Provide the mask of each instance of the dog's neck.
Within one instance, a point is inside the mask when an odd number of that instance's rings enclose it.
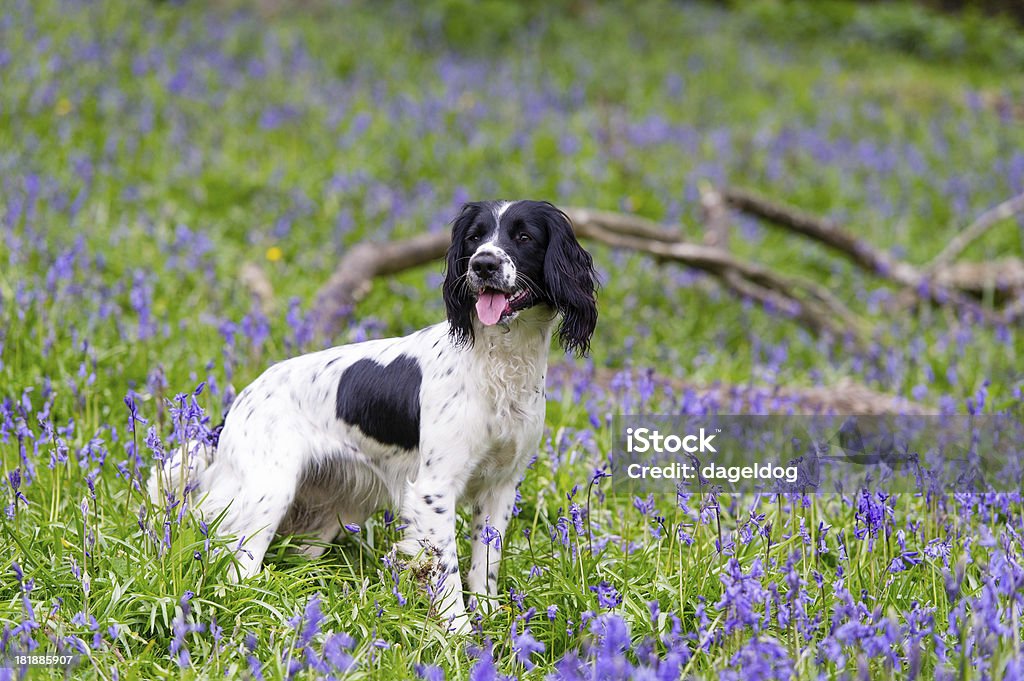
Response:
[[[539,394],[543,399],[550,340],[556,319],[554,311],[545,306],[536,306],[522,312],[509,323],[486,326],[474,319],[474,343],[469,350],[477,367],[477,382],[487,397],[491,399],[499,420],[511,420],[526,413],[525,407]]]

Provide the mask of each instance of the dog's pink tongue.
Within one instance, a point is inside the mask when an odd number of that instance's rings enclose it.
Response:
[[[480,294],[476,303],[476,308],[480,321],[485,325],[493,325],[498,322],[506,306],[507,299],[503,293],[490,291],[487,291]]]

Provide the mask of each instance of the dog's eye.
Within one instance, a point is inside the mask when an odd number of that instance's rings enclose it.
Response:
[[[517,240],[522,243],[523,243],[531,241],[531,239],[530,235],[524,232],[522,233],[521,233],[517,236]]]
[[[470,242],[477,242],[480,240],[480,236],[475,234],[473,235],[469,235],[466,240]]]

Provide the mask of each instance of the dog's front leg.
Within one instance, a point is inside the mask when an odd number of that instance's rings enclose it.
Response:
[[[484,612],[489,612],[494,605],[491,601],[497,594],[497,582],[501,553],[516,494],[517,484],[514,480],[482,488],[474,501],[474,511],[472,539],[472,556],[468,582],[469,592],[490,597],[480,599],[479,603]]]
[[[443,481],[433,480],[421,475],[416,482],[410,484],[402,504],[401,521],[406,524],[405,537],[399,547],[403,552],[413,555],[420,555],[436,563],[431,575],[430,586],[434,608],[441,617],[454,623],[457,628],[464,628],[466,619],[456,545],[456,497],[449,492],[439,492],[452,484],[450,480]]]

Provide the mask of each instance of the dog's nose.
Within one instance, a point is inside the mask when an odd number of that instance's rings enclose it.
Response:
[[[500,266],[500,261],[496,255],[489,253],[482,253],[475,256],[472,260],[470,264],[473,273],[481,279],[485,280],[493,276],[497,271]]]

